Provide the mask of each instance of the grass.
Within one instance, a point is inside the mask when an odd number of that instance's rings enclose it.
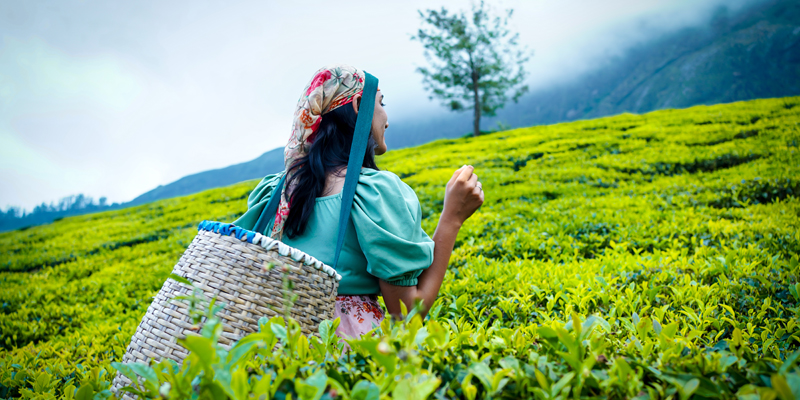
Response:
[[[461,230],[437,306],[429,318],[450,337],[447,346],[395,342],[422,357],[417,371],[439,379],[433,395],[442,398],[670,397],[775,398],[800,395],[800,376],[796,369],[800,331],[800,283],[800,182],[800,109],[797,97],[660,111],[504,131],[478,137],[436,141],[425,145],[390,152],[378,159],[380,167],[398,174],[416,190],[422,204],[424,230],[432,234],[442,208],[443,189],[453,170],[464,164],[475,165],[486,195],[485,203]],[[69,218],[48,225],[0,234],[0,397],[60,396],[85,383],[99,392],[115,372],[109,363],[118,361],[150,302],[193,237],[200,220],[232,221],[244,211],[254,181],[131,208]],[[481,375],[479,363],[508,381],[499,388]],[[359,376],[355,367],[341,378],[350,383]],[[389,383],[380,393],[390,397],[398,386]],[[382,376],[380,362],[364,376]],[[580,333],[573,324],[576,320],[591,323]],[[348,383],[338,397],[350,396]],[[295,393],[298,382],[284,393]]]

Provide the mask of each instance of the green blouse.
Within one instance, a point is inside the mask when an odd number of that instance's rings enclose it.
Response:
[[[421,208],[415,192],[396,175],[390,172],[363,168],[360,174],[337,271],[343,277],[339,283],[338,295],[363,295],[380,294],[378,278],[399,286],[417,286],[418,277],[433,261],[434,243],[421,227]],[[335,195],[318,197],[304,234],[294,238],[283,237],[283,242],[313,256],[328,265],[332,266],[336,245],[342,197],[340,193]],[[248,211],[232,224],[247,229],[252,229],[270,198],[283,173],[265,176],[248,197]]]

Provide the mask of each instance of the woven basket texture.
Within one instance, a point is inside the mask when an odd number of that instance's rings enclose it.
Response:
[[[333,318],[339,276],[331,274],[333,270],[305,253],[257,234],[255,240],[251,231],[249,237],[218,229],[220,233],[202,229],[204,224],[172,271],[196,284],[210,300],[217,295],[217,303],[225,303],[224,309],[216,315],[224,322],[219,344],[229,350],[237,340],[250,333],[258,332],[258,318],[282,315],[284,294],[282,267],[288,267],[288,276],[294,283],[293,293],[298,297],[291,310],[291,316],[298,321],[305,335],[313,334],[322,320]],[[188,353],[176,340],[199,333],[190,329],[193,324],[185,301],[169,301],[176,296],[192,294],[192,288],[168,278],[147,310],[122,359],[122,363],[158,361],[164,356],[181,364]],[[112,391],[116,392],[132,382],[118,372],[112,384]],[[117,393],[122,398],[131,399],[135,398],[131,393]],[[265,269],[270,262],[276,268]]]

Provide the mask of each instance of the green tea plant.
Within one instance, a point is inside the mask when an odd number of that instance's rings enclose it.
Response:
[[[475,137],[436,141],[422,146],[392,151],[379,158],[379,167],[394,172],[415,189],[423,209],[423,228],[431,234],[442,210],[443,187],[456,167],[472,163],[483,184],[486,201],[460,232],[440,296],[425,321],[412,317],[404,321],[387,321],[369,337],[349,342],[351,351],[342,353],[326,342],[335,326],[310,337],[275,334],[273,326],[292,326],[286,318],[263,322],[258,336],[239,365],[230,364],[214,350],[208,364],[191,364],[193,385],[211,376],[236,375],[236,395],[221,388],[220,397],[313,398],[583,398],[742,398],[787,399],[800,397],[797,350],[800,345],[800,186],[800,98],[793,97],[652,112],[504,131]],[[49,225],[0,234],[0,398],[104,398],[125,349],[146,309],[204,219],[230,222],[243,212],[254,181],[127,209],[68,218]],[[189,373],[186,366],[149,365],[155,374],[151,387],[137,388],[155,396],[169,382],[168,398],[193,398],[170,374]],[[215,350],[213,334],[201,345]],[[282,345],[276,355],[266,351]]]
[[[403,356],[399,366],[395,357],[389,355],[391,351],[390,343],[405,349],[411,354],[420,332],[425,332],[416,309],[407,315],[411,330],[393,329],[392,321],[386,320],[382,327],[393,333],[385,340],[365,336],[359,340],[347,341],[354,349],[343,355],[343,345],[335,334],[339,320],[321,322],[317,336],[303,336],[298,322],[290,318],[276,317],[269,319],[263,317],[258,321],[259,331],[238,341],[228,351],[218,344],[223,322],[215,316],[223,307],[215,305],[215,300],[208,301],[201,295],[178,298],[189,303],[190,314],[204,317],[200,336],[188,336],[178,342],[191,352],[180,366],[172,360],[165,359],[154,364],[112,362],[111,366],[127,376],[134,384],[121,390],[146,398],[210,398],[249,399],[251,393],[256,398],[287,398],[310,399],[330,398],[377,399],[382,392],[401,398],[427,398],[441,381],[422,368],[423,361],[417,356]],[[193,292],[203,292],[184,278],[173,274],[169,277],[194,287]],[[361,374],[344,380],[339,370],[350,372],[361,369]],[[289,296],[286,300],[287,316],[292,302]],[[283,283],[287,293],[292,290],[286,279]]]

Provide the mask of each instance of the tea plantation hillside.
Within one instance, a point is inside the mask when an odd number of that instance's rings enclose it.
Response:
[[[422,203],[425,230],[432,235],[441,209],[444,185],[456,167],[472,163],[483,184],[487,200],[461,230],[440,297],[423,329],[415,319],[406,325],[383,326],[384,337],[354,344],[355,355],[345,357],[308,347],[317,340],[284,336],[284,351],[273,357],[269,343],[253,358],[222,370],[207,368],[225,397],[238,398],[378,398],[584,398],[588,397],[789,399],[800,397],[800,282],[800,97],[660,111],[512,130],[474,138],[441,141],[389,153],[378,160],[381,168],[394,172],[415,189]],[[53,224],[0,235],[0,398],[105,398],[114,373],[111,362],[119,361],[145,310],[204,219],[230,222],[243,212],[254,181],[126,209],[64,219]],[[156,393],[166,377],[161,371],[148,375],[151,392]],[[169,398],[181,398],[179,380],[189,378],[173,378]]]

